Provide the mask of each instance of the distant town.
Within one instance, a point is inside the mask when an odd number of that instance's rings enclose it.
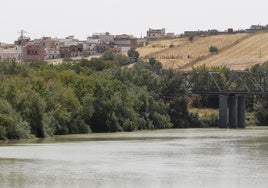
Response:
[[[173,33],[166,33],[166,28],[158,29],[149,29],[146,33],[146,37],[137,38],[132,35],[127,34],[117,35],[113,35],[108,32],[100,33],[94,33],[85,40],[81,41],[75,38],[75,36],[69,36],[63,39],[48,37],[43,37],[39,39],[31,39],[24,30],[20,30],[20,35],[14,44],[10,44],[0,43],[0,61],[12,61],[14,60],[24,62],[33,62],[46,61],[58,59],[80,57],[87,57],[95,55],[99,55],[109,49],[117,53],[126,53],[128,50],[133,49],[147,45],[149,41],[168,39],[174,39],[180,37],[194,37],[198,36],[202,37],[210,35],[245,33],[252,33],[264,31],[268,31],[268,25],[264,26],[260,25],[252,25],[249,29],[241,30],[234,30],[230,27],[225,31],[219,31],[215,29],[204,31],[200,30],[196,31],[186,31],[182,34],[176,35]]]

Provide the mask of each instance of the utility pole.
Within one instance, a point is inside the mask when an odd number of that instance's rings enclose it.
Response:
[[[17,41],[18,51],[19,51],[18,56],[18,60],[23,61],[23,48],[25,44],[24,43],[26,38],[25,35],[27,33],[29,33],[24,30],[20,30],[20,31],[17,32],[20,33],[20,36]]]

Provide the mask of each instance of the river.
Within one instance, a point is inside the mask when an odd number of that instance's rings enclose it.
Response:
[[[0,188],[60,188],[113,187],[119,188],[131,187],[136,188],[143,187],[150,188],[165,187],[169,188],[176,187],[226,187],[230,188],[243,187],[268,187],[268,128],[248,128],[235,130],[223,129],[185,129],[146,131],[130,133],[116,133],[58,136],[38,141],[34,143],[12,142],[0,144]]]

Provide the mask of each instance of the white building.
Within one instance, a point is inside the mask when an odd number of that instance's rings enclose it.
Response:
[[[107,33],[95,33],[91,35],[93,36],[89,37],[88,38],[89,43],[100,44],[100,43],[105,44],[113,43],[114,41],[114,37],[112,34],[111,36],[109,32],[105,32]]]
[[[8,60],[18,60],[18,56],[19,54],[17,49],[15,48],[9,48],[7,49],[1,49],[0,52],[0,59],[1,61]]]
[[[68,36],[70,37],[66,37],[65,39],[59,39],[59,46],[69,46],[78,45],[79,41],[76,39],[74,39],[74,36]]]
[[[109,33],[104,34],[106,35],[100,35],[99,37],[101,42],[105,44],[112,43],[114,42],[114,36],[109,34]]]
[[[101,40],[96,38],[88,37],[87,39],[87,43],[90,44],[101,44]]]
[[[55,48],[45,48],[45,57],[46,61],[48,59],[57,59],[61,58],[60,50]]]

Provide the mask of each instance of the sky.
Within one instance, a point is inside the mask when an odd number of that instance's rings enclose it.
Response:
[[[27,31],[27,35],[33,39],[48,36],[62,38],[72,35],[81,40],[85,40],[89,36],[96,32],[110,32],[110,34],[131,34],[137,37],[145,36],[148,28],[166,28],[166,32],[172,32],[176,34],[180,34],[187,30],[200,30],[217,29],[221,31],[228,28],[241,29],[249,28],[253,24],[267,25],[268,21],[267,0],[183,0],[185,1],[178,0],[1,0],[0,7],[0,42],[12,43],[18,38],[20,29]]]

